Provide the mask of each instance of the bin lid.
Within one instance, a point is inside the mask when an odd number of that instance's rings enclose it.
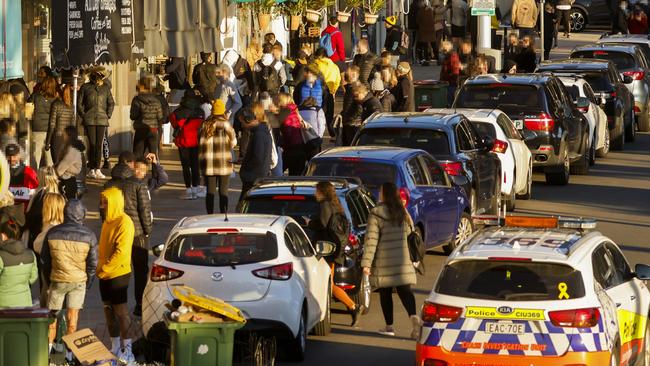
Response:
[[[240,310],[237,308],[228,304],[220,299],[212,297],[196,292],[193,288],[186,286],[176,286],[172,292],[176,297],[185,303],[187,303],[221,315],[237,322],[245,323],[246,320]]]
[[[413,81],[413,84],[416,85],[445,85],[448,83],[443,81],[430,79],[431,80],[417,80]]]
[[[45,308],[9,308],[5,309],[0,309],[0,319],[5,318],[46,318],[50,317],[50,310]]]

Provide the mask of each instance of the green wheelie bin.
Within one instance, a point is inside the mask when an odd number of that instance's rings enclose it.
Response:
[[[21,308],[19,309],[0,309],[0,366],[48,366],[48,327],[51,321],[50,313],[48,309]]]
[[[433,80],[414,80],[415,103],[416,111],[423,111],[429,108],[447,108],[447,91],[448,83],[443,81]]]
[[[233,361],[234,339],[234,335],[236,330],[244,326],[244,322],[228,321],[216,323],[177,322],[170,319],[166,318],[166,322],[171,338],[171,366],[231,366]]]

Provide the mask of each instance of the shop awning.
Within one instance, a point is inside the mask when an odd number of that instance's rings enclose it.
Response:
[[[111,1],[99,0],[64,0],[53,2],[52,7],[52,53],[55,67],[75,67],[93,64],[118,63],[144,57],[143,0],[115,0]]]

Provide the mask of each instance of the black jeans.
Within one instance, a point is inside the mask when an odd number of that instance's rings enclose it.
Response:
[[[302,175],[305,165],[306,158],[305,153],[305,149],[304,145],[296,145],[284,149],[282,158],[283,160],[283,165],[288,171],[290,176],[297,176]]]
[[[149,254],[148,250],[149,244],[149,240],[146,236],[142,235],[134,238],[134,243],[132,247],[131,260],[132,260],[134,281],[134,293],[137,306],[138,305],[142,305],[143,294],[147,283],[149,272],[149,268],[148,264],[149,258]]]
[[[134,139],[133,146],[133,153],[138,157],[145,157],[145,151],[158,155],[159,137],[158,129],[146,127],[144,128],[139,128],[135,129]]]
[[[348,125],[346,126],[342,126],[342,146],[350,146],[352,142],[354,137],[358,131],[360,127],[361,126]]]
[[[219,207],[221,213],[226,213],[228,209],[228,195],[229,183],[230,175],[223,175],[219,176],[205,176],[206,186],[207,186],[206,203],[206,208],[207,214],[214,214],[214,203],[216,191],[218,185],[219,195]]]
[[[78,187],[77,186],[77,180],[75,176],[73,176],[67,179],[61,179],[59,183],[59,188],[62,194],[69,200],[77,198]]]
[[[85,126],[88,143],[88,165],[89,169],[98,169],[101,167],[102,157],[103,142],[105,133],[107,128],[106,126]]]
[[[564,33],[569,35],[570,31],[570,14],[571,10],[564,10],[556,9],[557,14],[556,15],[558,20],[557,27],[558,25],[558,30],[559,32],[559,27],[563,22],[564,26]]]
[[[199,186],[200,182],[199,157],[199,147],[187,148],[179,147],[178,149],[183,175],[183,177],[186,188],[195,187]]]
[[[386,325],[393,325],[393,306],[392,293],[393,287],[383,288],[378,289],[380,297],[380,302]],[[416,315],[416,308],[414,295],[409,285],[404,285],[402,286],[397,286],[396,289],[398,295],[409,316]]]
[[[329,91],[322,96],[324,97],[323,103],[323,107],[326,120],[326,124],[328,132],[331,138],[336,136],[336,132],[333,126],[335,101],[334,97]]]

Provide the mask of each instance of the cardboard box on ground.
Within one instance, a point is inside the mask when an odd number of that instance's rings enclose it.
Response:
[[[104,366],[111,366],[118,360],[99,339],[95,335],[91,330],[86,328],[62,337],[66,345],[71,351],[79,362],[83,365]]]

